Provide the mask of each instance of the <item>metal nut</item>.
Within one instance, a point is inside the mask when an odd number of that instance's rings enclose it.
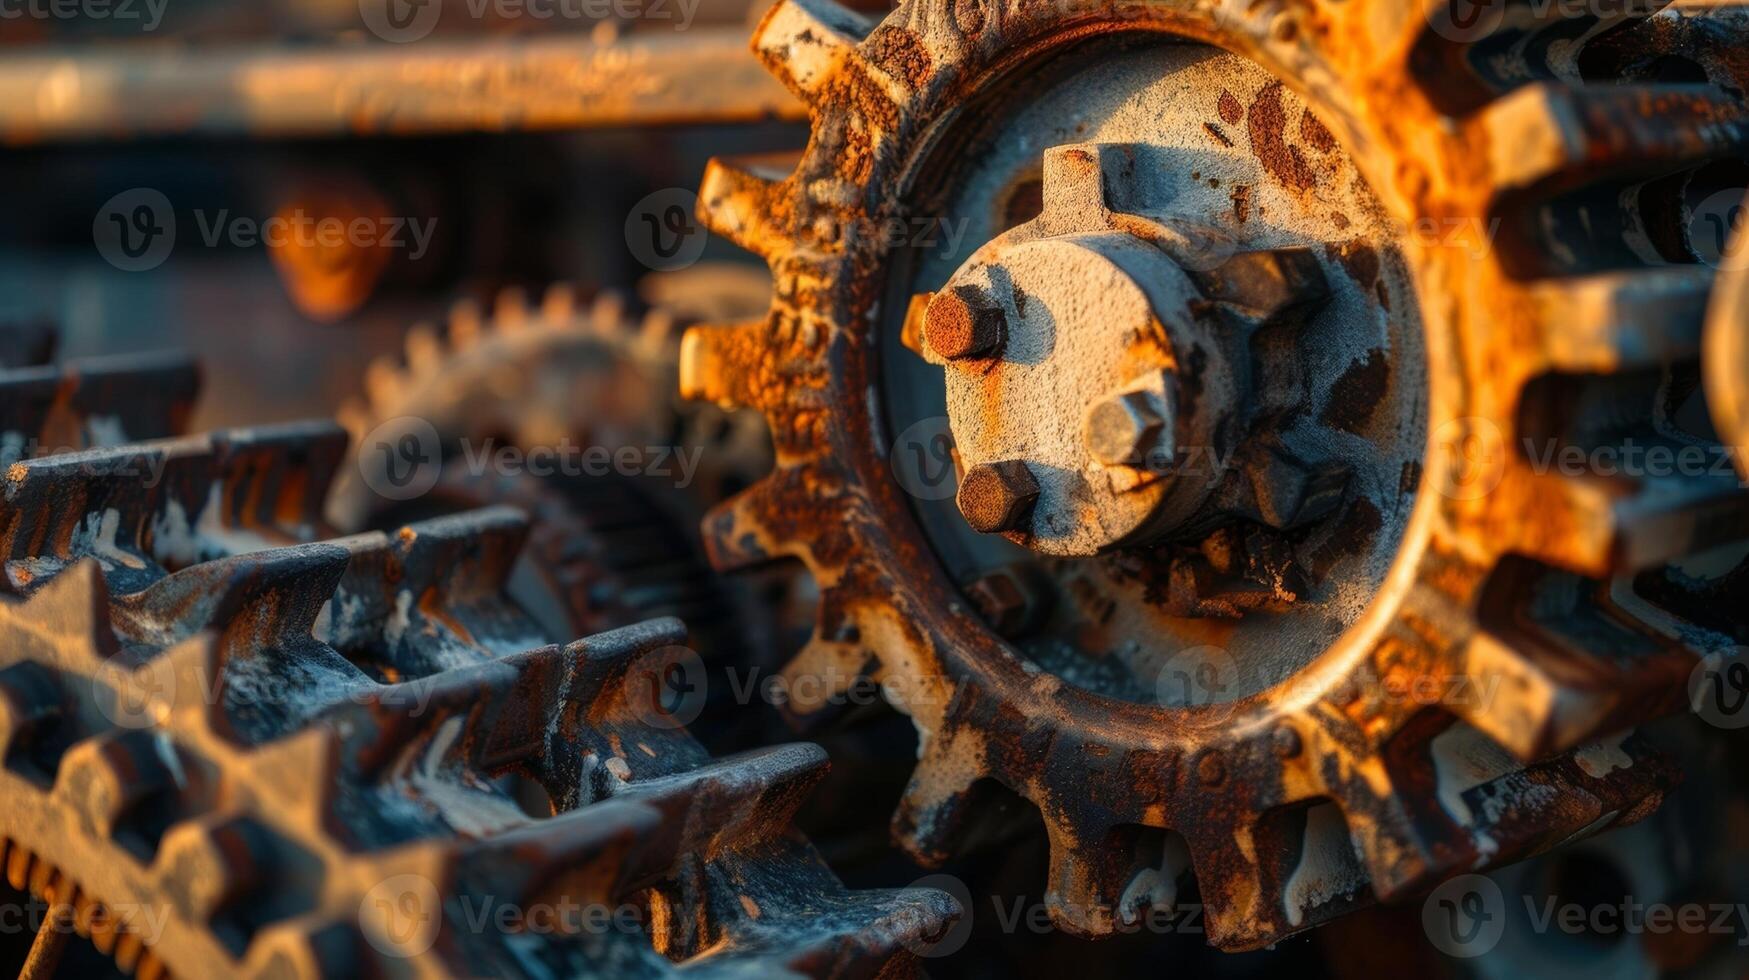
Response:
[[[975,466],[966,473],[958,489],[957,503],[968,524],[977,532],[989,534],[1018,530],[1026,525],[1040,493],[1040,487],[1025,463],[1016,459]]]
[[[995,353],[1003,341],[1007,326],[1004,310],[969,290],[961,288],[941,291],[929,304],[924,318],[924,337],[927,347],[943,360],[952,361],[986,357]]]
[[[1085,436],[1088,448],[1094,459],[1107,466],[1140,465],[1159,447],[1167,425],[1166,413],[1156,395],[1143,391],[1131,391],[1105,398],[1091,408],[1086,419]]]

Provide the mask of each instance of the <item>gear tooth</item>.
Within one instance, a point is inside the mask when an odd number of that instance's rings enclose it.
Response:
[[[314,979],[325,977],[353,976],[358,977],[394,976],[408,961],[399,957],[390,959],[365,939],[358,916],[324,916],[317,914],[274,925],[262,931],[250,946],[241,974],[256,980]]]
[[[507,287],[498,294],[495,305],[494,322],[498,329],[508,331],[518,331],[530,325],[530,317],[526,292],[518,287]]]
[[[1206,827],[1186,825],[1185,832],[1204,913],[1208,945],[1228,952],[1245,951],[1263,947],[1277,938],[1277,913],[1272,896],[1267,894],[1254,851],[1254,829],[1249,826],[1230,827],[1215,822]]]
[[[214,462],[225,506],[218,516],[222,526],[272,530],[296,540],[307,540],[322,531],[321,512],[344,459],[348,443],[346,431],[333,422],[323,421],[242,429],[212,435]]]
[[[377,636],[387,619],[399,614],[396,606],[404,592],[421,604],[445,608],[452,616],[474,604],[496,601],[507,582],[528,535],[528,519],[522,512],[508,507],[495,507],[412,524],[391,535],[369,533],[334,542],[352,555],[347,571],[336,593],[331,627],[335,646],[345,646],[341,637]]]
[[[1377,887],[1380,899],[1389,900],[1425,889],[1454,873],[1506,865],[1604,830],[1620,819],[1640,812],[1672,785],[1677,776],[1668,762],[1636,736],[1618,735],[1525,767],[1486,736],[1462,722],[1448,726],[1417,753],[1415,773],[1404,776],[1432,786],[1438,811],[1421,814],[1428,826],[1444,820],[1462,831],[1469,842],[1465,847],[1447,846],[1428,854],[1411,873],[1396,875],[1388,887]],[[1541,800],[1561,799],[1559,808],[1538,804]]]
[[[655,310],[648,314],[641,323],[638,341],[640,353],[648,357],[659,357],[663,351],[671,349],[679,332],[679,326],[672,315],[662,310]]]
[[[710,230],[744,249],[771,260],[792,236],[773,217],[789,210],[782,206],[787,192],[787,178],[793,173],[799,158],[796,154],[774,154],[758,156],[712,158],[707,165],[699,192],[698,216]]]
[[[89,446],[114,445],[131,440],[159,439],[182,435],[198,396],[201,380],[199,366],[191,357],[176,353],[157,353],[86,359],[69,363],[64,371],[73,382],[69,402],[75,417],[81,420]]]
[[[180,916],[190,922],[207,923],[235,908],[268,882],[262,862],[273,846],[266,830],[251,818],[216,813],[176,824],[165,833],[153,868],[161,893],[172,897]]]
[[[545,744],[546,722],[562,705],[565,662],[571,659],[563,649],[551,646],[500,659],[479,661],[406,682],[380,686],[363,695],[354,695],[329,709],[330,722],[346,732],[354,743],[347,763],[356,772],[367,778],[382,776],[390,766],[406,758],[408,748],[458,721],[463,725],[454,741],[476,759],[491,758],[495,766],[540,752]]]
[[[67,386],[60,373],[51,368],[34,367],[9,370],[0,375],[0,432],[17,433],[28,438],[42,440],[47,437],[48,421]],[[60,448],[24,445],[16,448],[8,447],[6,456],[0,462],[9,465],[21,458],[43,454],[42,450]]]
[[[257,642],[270,638],[294,641],[307,637],[345,571],[350,556],[344,548],[324,543],[253,552],[198,564],[161,579],[140,593],[117,600],[127,632],[162,646],[178,642],[202,630],[239,631]]]
[[[1451,707],[1452,712],[1526,763],[1568,750],[1597,735],[1680,709],[1695,658],[1681,648],[1668,648],[1660,655],[1622,661],[1551,643],[1513,645],[1482,631],[1465,643],[1463,659],[1467,687],[1481,696],[1460,698]]]
[[[676,853],[700,854],[708,861],[738,845],[767,841],[784,833],[800,806],[829,769],[828,756],[818,746],[801,743],[771,747],[717,760],[690,771],[634,782],[613,797],[646,803],[664,816],[664,827],[681,836]]]
[[[541,322],[550,329],[566,329],[574,323],[578,315],[579,299],[576,287],[569,283],[556,283],[549,286],[543,297],[541,311]]]
[[[739,961],[751,976],[777,976],[794,971],[796,963],[876,963],[907,962],[920,952],[926,957],[933,945],[947,941],[950,925],[971,914],[948,892],[931,888],[909,888],[901,890],[855,890],[840,897],[829,920],[813,920],[809,936],[799,936],[794,947],[757,951]]]
[[[1525,472],[1515,482],[1514,491],[1496,496],[1517,501],[1501,553],[1516,552],[1585,577],[1603,579],[1614,574],[1642,570],[1749,536],[1749,498],[1734,478],[1652,479],[1637,482]],[[1536,514],[1536,520],[1523,520],[1523,514]]]
[[[117,665],[103,677],[117,701],[110,713],[132,728],[154,723],[199,739],[214,733],[222,715],[220,692],[223,663],[217,633],[205,632],[193,635],[153,658],[146,664],[130,670]]]
[[[782,673],[783,686],[774,693],[779,699],[777,705],[786,718],[799,728],[806,729],[826,721],[832,707],[843,703],[844,696],[867,671],[869,655],[851,625],[850,630],[817,628],[815,634],[784,667]],[[827,633],[842,635],[848,631],[851,635],[841,639]]]
[[[548,896],[563,895],[568,900],[611,904],[628,890],[647,885],[668,871],[676,857],[671,830],[664,826],[662,814],[646,804],[616,798],[574,809],[495,835],[473,844],[458,862],[457,878],[463,887],[477,880],[479,889],[514,904],[534,903]]]
[[[448,326],[448,336],[452,349],[459,351],[470,349],[478,344],[485,330],[485,320],[484,315],[478,303],[470,299],[464,299],[456,302],[451,308]]]
[[[371,361],[366,367],[364,379],[364,386],[367,397],[371,403],[379,405],[396,404],[402,396],[405,385],[405,377],[400,366],[392,357],[380,356]]]
[[[573,705],[593,709],[612,706],[627,695],[625,681],[629,672],[646,655],[668,648],[683,647],[687,641],[687,628],[678,619],[659,618],[582,639],[566,647],[566,656],[578,666],[576,676],[572,678],[568,701]]]
[[[892,836],[915,861],[926,867],[938,867],[945,863],[961,842],[977,803],[976,785],[989,774],[982,741],[969,729],[948,724],[937,732],[919,735],[923,739],[917,764],[892,819]],[[839,661],[830,670],[842,674],[846,665]]]
[[[287,736],[249,750],[239,761],[236,771],[246,774],[249,784],[261,798],[266,812],[284,813],[287,820],[314,827],[325,826],[330,817],[332,804],[342,774],[339,734],[329,725],[316,724]]]
[[[20,891],[26,890],[29,886],[31,869],[35,858],[28,849],[18,844],[14,843],[6,854],[5,874],[7,883],[15,890]]]
[[[1116,925],[1115,915],[1124,882],[1117,879],[1109,857],[1102,846],[1109,828],[1087,830],[1083,828],[1060,831],[1047,820],[1051,844],[1045,903],[1053,921],[1072,935],[1088,938],[1112,934]]]
[[[360,444],[376,421],[368,405],[360,398],[349,396],[341,403],[336,412],[336,419],[347,432],[353,445]]]
[[[621,335],[627,316],[627,302],[625,296],[615,290],[604,290],[596,296],[591,306],[586,326],[593,333],[604,338],[615,339]]]
[[[149,485],[146,476],[168,468],[172,457],[189,451],[190,445],[164,444],[97,449],[14,463],[6,473],[5,498],[0,507],[0,554],[5,555],[8,584],[13,591],[24,591],[83,557],[97,557],[111,574],[139,578],[148,565],[142,544],[147,525],[162,498],[160,486]]]
[[[114,838],[118,829],[127,818],[150,800],[171,789],[174,779],[152,735],[144,732],[112,732],[78,742],[63,755],[55,779],[54,792],[80,813],[88,828],[101,838]]]
[[[21,634],[42,636],[54,645],[52,651],[45,651],[59,663],[92,665],[106,660],[116,652],[118,643],[111,621],[110,591],[97,560],[87,558],[77,561],[61,573],[47,580],[23,602],[0,602],[0,622],[10,622],[22,628]]]
[[[111,954],[117,968],[124,976],[130,976],[134,974],[137,965],[144,951],[144,939],[139,933],[131,930],[126,930],[119,933],[115,949]]]
[[[1525,190],[1557,191],[1601,178],[1639,174],[1653,175],[1743,153],[1749,146],[1749,122],[1742,107],[1708,85],[1602,85],[1571,87],[1556,83],[1534,83],[1515,90],[1482,110],[1475,121],[1477,136],[1486,149],[1492,182],[1497,192]]]
[[[679,361],[680,389],[683,398],[713,402],[723,409],[760,408],[776,394],[766,389],[766,326],[764,320],[732,324],[695,325],[687,329],[682,340]]]
[[[1575,279],[1538,282],[1530,286],[1530,300],[1539,328],[1540,364],[1543,370],[1576,374],[1598,374],[1664,366],[1697,358],[1713,276],[1709,270],[1697,267],[1678,267],[1645,271],[1609,273]]]
[[[27,750],[41,736],[51,730],[62,719],[65,709],[62,693],[51,674],[42,667],[32,663],[18,663],[0,670],[0,765],[5,765]]]
[[[792,92],[805,102],[815,102],[820,92],[851,63],[862,62],[857,46],[873,29],[875,23],[857,12],[830,0],[781,0],[768,10],[755,33],[751,48],[773,74]]]
[[[796,555],[796,550],[777,530],[770,527],[767,515],[803,513],[808,506],[807,498],[799,496],[801,489],[785,470],[780,469],[760,480],[747,489],[712,509],[703,520],[702,531],[709,560],[719,571],[729,572],[761,566],[787,555]]]
[[[445,346],[432,325],[420,322],[409,329],[404,341],[405,357],[409,372],[416,378],[430,378],[438,372],[446,355]]]

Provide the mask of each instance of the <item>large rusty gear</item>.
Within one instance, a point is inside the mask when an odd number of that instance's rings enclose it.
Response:
[[[770,262],[776,298],[765,319],[689,330],[680,373],[688,396],[763,412],[776,442],[776,471],[707,519],[706,540],[723,569],[798,557],[823,593],[816,635],[786,671],[794,714],[819,715],[858,677],[871,676],[920,731],[919,761],[893,828],[912,855],[931,863],[950,853],[983,784],[996,782],[1038,806],[1052,846],[1047,899],[1059,925],[1096,936],[1176,901],[1180,871],[1193,869],[1213,945],[1255,949],[1375,899],[1404,899],[1460,871],[1492,868],[1651,813],[1671,774],[1632,726],[1680,708],[1696,657],[1729,637],[1671,614],[1664,590],[1635,588],[1668,563],[1742,538],[1749,509],[1735,478],[1606,478],[1539,469],[1519,447],[1525,439],[1589,446],[1646,430],[1677,445],[1707,442],[1682,427],[1712,274],[1683,249],[1683,198],[1715,161],[1740,161],[1749,143],[1741,80],[1742,20],[1733,13],[1666,11],[1655,1],[1603,17],[1545,4],[1488,4],[1479,30],[1444,0],[1180,0],[1143,4],[911,0],[878,22],[824,0],[782,0],[757,29],[754,51],[811,108],[812,138],[799,159],[717,160],[700,193],[707,225]],[[1142,673],[1139,696],[998,630],[1025,583],[968,588],[927,505],[906,497],[892,471],[907,346],[945,373],[947,413],[959,450],[963,523],[1077,569],[1139,562],[1162,610],[1121,637],[1165,660],[1217,642],[1286,652],[1236,656],[1237,696],[1166,701]],[[883,229],[947,215],[982,186],[989,204],[969,250],[935,262],[895,248]],[[1362,438],[1328,484],[1278,423],[1307,416]],[[1318,580],[1360,589],[1325,641],[1231,639],[1330,606]],[[1194,488],[1137,463],[1180,446],[1235,450],[1237,465]],[[1040,320],[1069,316],[1057,340],[1125,318],[1058,375],[1016,372],[1052,360]],[[1075,417],[1035,417],[1068,383],[1085,404],[1114,399],[1083,462]],[[1149,496],[1081,507],[1065,471],[1126,480]],[[1308,348],[1301,338],[1360,322],[1385,324],[1369,347]],[[1496,220],[1497,230],[1462,248],[1410,229]],[[1106,137],[1132,106],[1170,120],[1170,132]],[[1024,151],[1033,168],[993,177],[985,162]],[[1148,64],[1194,81],[1149,93]],[[1001,128],[1041,104],[1032,128],[1005,145]],[[1065,80],[1082,82],[1088,110],[1051,94]],[[1094,588],[1090,632],[1115,608]],[[1117,642],[1101,663],[1138,675]],[[1356,234],[1316,237],[1306,216]],[[1326,568],[1298,552],[1325,543]],[[1256,382],[1263,366],[1298,382]],[[1149,193],[1172,175],[1177,196]]]
[[[344,431],[314,422],[20,458],[9,466],[0,514],[6,597],[0,600],[0,779],[7,802],[0,823],[7,880],[54,908],[26,972],[47,971],[70,929],[140,976],[668,975],[673,974],[864,976],[904,969],[914,946],[954,913],[939,892],[846,892],[787,822],[827,764],[820,749],[795,745],[714,761],[635,680],[652,655],[686,641],[678,620],[659,620],[562,646],[547,644],[536,623],[504,597],[504,584],[528,529],[522,516],[504,507],[324,542],[323,501],[347,448]],[[641,909],[643,927],[601,927],[566,919],[522,933],[478,921],[483,901],[520,909],[561,902]],[[129,417],[139,436],[171,436],[185,414]],[[9,405],[43,385],[38,371],[0,378]],[[134,380],[161,381],[162,366],[145,365]]]

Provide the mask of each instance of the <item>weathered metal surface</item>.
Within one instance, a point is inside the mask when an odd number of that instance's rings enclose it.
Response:
[[[0,605],[0,850],[12,885],[69,908],[74,931],[138,976],[508,975],[667,976],[690,964],[730,975],[870,976],[904,968],[916,945],[954,915],[952,899],[930,891],[847,892],[788,824],[827,763],[820,749],[797,744],[713,762],[658,699],[662,677],[687,638],[678,620],[659,620],[558,646],[504,592],[529,527],[517,511],[492,509],[327,542],[318,512],[346,444],[337,426],[311,424],[192,437],[21,460],[7,470],[0,516],[6,595]],[[530,928],[502,928],[506,911]]]
[[[1186,0],[1143,5],[907,2],[878,22],[821,0],[785,0],[761,24],[754,51],[814,112],[814,136],[792,174],[719,161],[706,176],[700,212],[713,229],[769,259],[777,289],[766,319],[689,331],[681,371],[687,395],[764,412],[777,446],[777,470],[706,521],[714,557],[724,568],[801,557],[823,590],[816,637],[788,669],[794,689],[824,692],[789,708],[802,717],[821,710],[866,672],[917,725],[922,741],[916,774],[893,824],[901,843],[926,862],[953,850],[979,780],[994,779],[1039,807],[1052,847],[1048,902],[1059,925],[1101,935],[1172,899],[1178,867],[1159,865],[1163,839],[1186,842],[1214,945],[1255,949],[1375,899],[1406,899],[1459,872],[1493,867],[1650,813],[1672,774],[1627,728],[1678,708],[1699,648],[1727,637],[1676,627],[1646,601],[1600,583],[1743,535],[1749,499],[1733,480],[1691,480],[1540,472],[1518,446],[1546,434],[1523,407],[1538,378],[1666,369],[1693,358],[1704,275],[1677,285],[1665,269],[1619,267],[1607,236],[1640,220],[1631,197],[1615,192],[1749,152],[1749,122],[1735,78],[1675,86],[1625,70],[1596,77],[1580,57],[1590,38],[1656,53],[1663,25],[1641,23],[1651,8],[1573,21],[1558,5],[1510,5],[1489,45],[1439,32],[1442,4],[1396,0]],[[1388,544],[1386,566],[1334,637],[1285,670],[1261,670],[1233,689],[1173,703],[1107,696],[1072,673],[1045,670],[971,611],[1006,599],[966,602],[891,470],[881,351],[931,345],[884,343],[935,283],[898,284],[886,222],[933,213],[951,194],[933,181],[988,111],[1018,78],[1026,105],[1052,98],[1032,69],[1098,36],[1123,34],[1128,48],[1098,50],[1080,76],[1094,80],[1150,37],[1198,42],[1241,56],[1275,79],[1236,93],[1200,88],[1205,153],[1237,152],[1293,213],[1334,191],[1313,161],[1344,153],[1383,218],[1378,236],[1328,241],[1333,283],[1359,281],[1413,328],[1393,332],[1394,349],[1357,352],[1321,424],[1363,432],[1379,391],[1411,386],[1415,457],[1392,476],[1402,515],[1382,514],[1350,489],[1332,512],[1324,484],[1293,458],[1260,473],[1262,524],[1294,525],[1303,506],[1340,541]],[[1135,555],[1136,573],[1157,576],[1172,600],[1195,599],[1197,576],[1271,564],[1267,547],[1240,560],[1233,545],[1254,535],[1222,529],[1203,541],[1204,564],[1160,567],[1164,555]],[[1181,621],[1195,603],[1168,604],[1176,633],[1221,646],[1271,607],[1228,598],[1229,625]],[[1499,230],[1463,243],[1413,230],[1499,219]],[[1240,194],[1221,205],[1243,227],[1256,203]],[[1147,639],[1131,621],[1112,643]],[[1273,576],[1278,605],[1290,579]]]
[[[503,37],[473,41],[436,39],[412,45],[336,45],[314,48],[214,48],[72,49],[9,54],[0,67],[0,133],[13,146],[54,141],[188,135],[280,137],[395,135],[524,129],[554,129],[800,118],[803,108],[748,59],[740,30],[701,27],[682,33],[597,40],[587,37]]]

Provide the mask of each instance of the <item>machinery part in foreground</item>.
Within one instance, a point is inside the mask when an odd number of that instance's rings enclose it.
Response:
[[[1179,902],[1192,869],[1213,945],[1257,949],[1373,900],[1406,900],[1458,872],[1497,867],[1650,814],[1673,774],[1632,726],[1681,709],[1696,656],[1729,640],[1669,612],[1700,580],[1642,594],[1633,576],[1742,538],[1749,500],[1733,478],[1562,471],[1535,463],[1529,449],[1715,446],[1690,424],[1709,273],[1681,248],[1682,195],[1709,166],[1739,164],[1749,144],[1742,88],[1701,49],[1659,49],[1671,18],[1642,9],[1601,17],[1512,3],[1476,32],[1458,28],[1445,2],[1384,0],[1053,5],[906,3],[877,23],[823,0],[784,0],[759,27],[753,49],[813,111],[813,137],[793,169],[721,159],[706,173],[700,211],[710,227],[770,261],[776,298],[765,319],[689,330],[681,363],[686,395],[763,412],[776,442],[776,471],[707,519],[706,541],[723,569],[799,557],[823,592],[816,636],[788,669],[796,716],[822,716],[857,678],[870,675],[919,728],[919,760],[893,829],[920,861],[938,861],[956,847],[983,788],[994,781],[1038,806],[1053,848],[1047,900],[1059,925],[1100,935]],[[909,446],[895,444],[943,406],[963,476],[956,506],[893,478]],[[883,229],[916,221],[970,221],[966,249],[895,248]],[[1713,33],[1741,44],[1740,22],[1722,14]]]
[[[670,975],[674,970],[864,976],[902,967],[913,944],[953,915],[952,900],[933,892],[846,892],[787,821],[827,764],[815,747],[789,746],[712,761],[638,679],[686,639],[680,623],[664,619],[565,645],[551,645],[502,589],[528,530],[520,515],[502,508],[324,542],[320,510],[347,441],[337,426],[314,423],[169,439],[18,461],[9,468],[0,518],[5,598],[0,601],[0,778],[8,804],[0,813],[7,881],[47,902],[124,971],[158,975]],[[477,929],[467,917],[575,906],[635,910],[642,928]],[[53,957],[64,935],[42,932],[34,962]]]

